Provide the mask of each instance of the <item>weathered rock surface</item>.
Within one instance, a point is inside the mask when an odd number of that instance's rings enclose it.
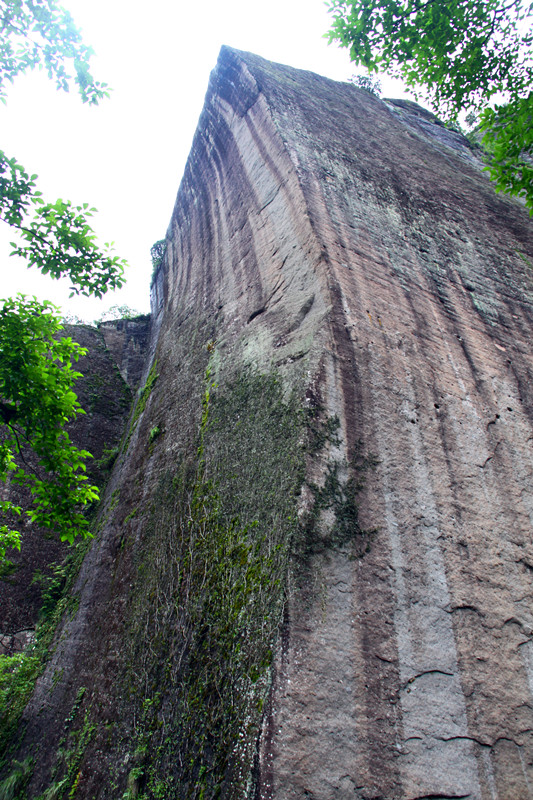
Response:
[[[98,328],[103,337],[105,344],[115,361],[122,377],[132,390],[136,390],[139,386],[146,357],[150,331],[150,318],[148,314],[128,319],[122,319],[104,322],[99,324]]]
[[[472,800],[524,800],[533,796],[532,288],[533,239],[530,220],[519,203],[495,194],[465,143],[421,113],[405,112],[355,88],[224,48],[211,81],[167,235],[167,253],[153,286],[153,333],[142,393],[106,496],[99,533],[78,578],[79,612],[67,621],[25,716],[26,738],[21,751],[37,753],[31,789],[37,795],[55,775],[71,775],[71,797],[161,797],[212,797],[296,800],[468,798]],[[84,751],[63,767],[55,749],[75,726]],[[352,503],[364,454],[378,459],[359,498],[363,535]],[[287,571],[275,561],[290,536],[291,562]],[[197,556],[205,541],[214,543],[210,559]],[[267,377],[276,373],[284,398]],[[276,645],[271,669],[267,650],[255,650]],[[263,568],[279,570],[270,584]],[[276,629],[282,604],[281,636]]]

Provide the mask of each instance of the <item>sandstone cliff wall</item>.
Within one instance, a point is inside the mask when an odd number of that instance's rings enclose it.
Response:
[[[288,800],[341,798],[515,800],[533,797],[532,428],[532,238],[530,221],[520,203],[495,195],[468,145],[422,112],[382,101],[352,87],[224,48],[214,71],[167,235],[166,258],[154,281],[153,335],[140,391],[104,501],[97,540],[85,560],[77,583],[78,611],[63,627],[25,715],[26,731],[20,753],[36,754],[30,797],[52,785],[72,797],[214,797]]]

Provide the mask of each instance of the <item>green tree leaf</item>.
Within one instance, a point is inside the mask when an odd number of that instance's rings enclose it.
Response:
[[[54,306],[19,296],[4,301],[0,311],[0,481],[27,487],[32,498],[29,507],[24,510],[7,499],[0,501],[0,563],[10,549],[20,549],[20,535],[15,526],[22,513],[33,523],[58,532],[63,540],[72,541],[76,535],[89,536],[88,525],[83,508],[98,499],[98,489],[87,480],[85,462],[91,454],[73,445],[65,426],[82,412],[72,387],[79,374],[72,366],[85,351],[68,337],[61,335],[62,326]],[[95,210],[86,203],[78,207],[61,199],[46,203],[36,185],[37,175],[28,173],[17,161],[0,150],[0,219],[14,231],[13,253],[55,280],[66,275],[70,279],[72,293],[99,297],[124,283],[124,261],[112,254],[110,245],[100,250],[89,221]],[[92,50],[85,45],[70,15],[54,0],[0,0],[0,100],[5,101],[8,85],[21,75],[35,68],[44,69],[57,88],[67,92],[74,85],[84,102],[95,104],[108,95],[106,85],[93,80],[89,65]]]
[[[108,95],[108,85],[94,81],[88,65],[93,51],[83,43],[80,31],[76,27],[70,14],[53,0],[0,0],[0,99],[5,99],[8,83],[12,83],[16,77],[36,68],[45,69],[49,78],[55,82],[57,89],[68,91],[73,84],[80,94],[83,102],[94,104]]]
[[[79,375],[72,365],[87,351],[69,338],[59,335],[63,327],[53,305],[20,296],[5,300],[0,311],[0,417],[3,423],[3,436],[0,448],[0,479],[27,487],[32,495],[32,503],[24,512],[29,519],[40,526],[57,531],[62,540],[73,541],[76,534],[89,535],[87,521],[82,508],[98,499],[98,489],[90,484],[85,473],[85,460],[90,454],[73,445],[64,426],[83,411],[72,388]],[[0,504],[0,556],[5,555],[6,547],[20,547],[10,521],[14,515],[21,515],[21,509],[6,501]],[[27,451],[31,448],[31,460]]]
[[[67,275],[71,281],[71,291],[75,294],[102,296],[110,289],[120,288],[124,282],[125,261],[113,255],[108,245],[102,252],[96,243],[96,237],[87,220],[94,214],[87,204],[76,206],[59,199],[54,203],[45,203],[36,188],[36,175],[29,176],[21,165],[0,151],[0,219],[18,232],[21,241],[12,244],[13,250],[11,254],[22,257],[32,266],[56,279]]]

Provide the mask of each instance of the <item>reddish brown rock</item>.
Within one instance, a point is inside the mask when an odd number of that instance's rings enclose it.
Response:
[[[153,284],[153,334],[140,402],[108,491],[100,533],[79,578],[80,609],[68,623],[26,713],[28,749],[45,730],[54,732],[37,760],[32,787],[46,787],[64,720],[81,685],[97,729],[81,760],[75,797],[113,797],[127,789],[156,797],[155,775],[170,796],[302,800],[422,800],[426,799],[517,800],[533,797],[533,660],[532,425],[533,241],[529,216],[518,202],[495,194],[467,142],[438,124],[424,110],[380,100],[353,87],[224,48],[211,81],[167,235],[167,254]],[[246,522],[268,518],[273,543],[284,541],[287,508],[275,505],[294,490],[273,462],[288,440],[287,428],[264,434],[251,405],[233,405],[234,417],[223,419],[225,397],[235,396],[233,378],[277,372],[287,397],[295,390],[306,412],[293,420],[301,435],[293,460],[305,460],[306,477],[298,502],[301,529],[293,534],[291,567],[284,586],[285,608],[266,703],[256,700],[266,677],[229,674],[220,695],[227,707],[246,709],[226,743],[226,716],[215,723],[186,702],[195,663],[205,668],[204,702],[210,705],[217,682],[200,655],[211,622],[202,618],[204,640],[193,639],[179,577],[192,556],[173,561],[194,521],[193,507],[168,498],[183,490],[185,462],[196,450],[207,361],[214,381],[214,435],[205,434],[206,467],[220,482],[222,509]],[[368,453],[378,460],[360,497],[360,515],[371,539],[349,522],[349,480],[360,477],[353,458]],[[336,479],[344,494],[334,504],[312,507],[325,481]],[[321,445],[302,447],[316,418],[323,420]],[[239,654],[248,653],[263,634],[259,625],[239,643]],[[193,718],[199,735],[192,749],[184,736]],[[227,756],[221,767],[216,758],[222,740]],[[149,729],[151,749],[139,747]]]

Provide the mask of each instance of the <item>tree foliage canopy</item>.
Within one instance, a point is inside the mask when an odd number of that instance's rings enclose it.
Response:
[[[480,113],[480,129],[484,136],[484,143],[491,154],[489,168],[497,188],[526,198],[527,205],[533,210],[533,169],[529,158],[533,157],[533,61],[531,47],[533,40],[531,25],[533,5],[521,0],[338,0],[329,0],[329,9],[334,17],[328,38],[349,49],[352,60],[372,71],[382,70],[402,79],[413,89],[423,86],[435,110],[454,121],[462,110]]]
[[[0,500],[0,562],[10,548],[20,548],[20,534],[13,527],[23,513],[37,525],[57,531],[63,540],[72,541],[76,534],[90,535],[83,508],[98,498],[98,489],[88,483],[84,463],[89,453],[74,446],[65,428],[66,424],[82,411],[72,387],[79,374],[72,366],[86,351],[61,332],[62,324],[56,308],[49,303],[20,297],[4,300],[0,312],[0,480],[26,487],[31,493],[32,503],[25,511],[10,500]],[[25,259],[27,264],[56,279],[66,276],[70,279],[72,293],[99,297],[123,284],[124,261],[112,255],[110,244],[101,252],[88,221],[95,211],[87,205],[75,206],[66,201],[45,202],[36,186],[36,175],[31,175],[13,158],[0,151],[0,218],[17,237],[12,253]],[[7,84],[30,69],[43,68],[61,91],[75,86],[84,102],[94,104],[107,95],[106,86],[94,80],[89,69],[90,49],[85,45],[69,14],[53,0],[0,0],[0,98],[5,102]]]
[[[154,276],[157,271],[161,265],[163,261],[166,251],[167,244],[166,239],[162,239],[155,242],[150,249],[151,258],[152,262],[152,275]]]
[[[64,426],[82,411],[72,387],[80,373],[74,371],[72,363],[87,352],[68,337],[57,335],[63,329],[52,305],[20,296],[5,301],[0,313],[0,419],[3,424],[3,434],[0,444],[0,479],[28,487],[33,497],[32,506],[25,512],[31,521],[42,527],[58,530],[63,540],[72,541],[76,534],[87,529],[87,522],[80,509],[98,498],[98,490],[88,483],[84,463],[89,453],[74,446]],[[0,534],[0,557],[4,557],[6,547],[19,546],[19,537],[8,524],[2,524],[0,531],[6,538],[4,543]],[[0,501],[0,509],[5,515],[20,516],[22,509],[9,501]],[[25,450],[31,446],[32,456]]]
[[[40,192],[36,190],[36,175],[29,175],[15,159],[10,159],[0,150],[0,220],[5,222],[20,235],[20,243],[12,242],[13,254],[24,258],[32,266],[56,279],[65,276],[70,277],[72,293],[100,297],[110,289],[120,288],[124,282],[123,274],[125,263],[122,259],[111,255],[109,244],[102,253],[96,243],[96,237],[87,220],[96,211],[87,204],[75,206],[60,199],[53,203],[45,203]]]
[[[90,72],[89,61],[93,51],[83,43],[81,35],[69,13],[58,5],[56,0],[0,0],[0,98],[5,101],[7,83],[31,69],[45,69],[49,78],[55,81],[57,88],[67,92],[73,83],[80,93],[83,102],[96,103],[107,95],[107,85],[94,80]]]

